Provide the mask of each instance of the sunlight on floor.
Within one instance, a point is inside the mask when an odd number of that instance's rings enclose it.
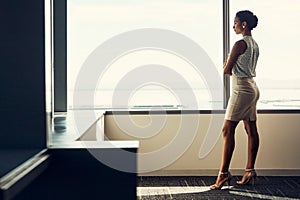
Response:
[[[140,196],[145,196],[164,195],[168,195],[172,196],[172,194],[180,194],[197,193],[206,192],[210,190],[209,186],[189,186],[185,187],[179,186],[166,186],[164,187],[137,187],[137,195]],[[228,189],[228,186],[225,186],[221,189]],[[232,187],[231,185],[230,188]]]
[[[277,199],[292,200],[296,200],[299,198],[293,198],[278,196],[268,195],[256,193],[249,193],[249,191],[245,192],[246,191],[240,191],[230,190],[229,193],[235,195],[239,195],[239,196],[255,198],[264,199]]]
[[[210,190],[209,186],[184,186],[186,187],[180,186],[164,186],[162,187],[137,187],[137,195],[138,197],[149,196],[147,197],[152,196],[169,195],[172,200],[172,195],[181,194],[201,193],[206,192]],[[231,186],[225,186],[221,189],[223,190],[227,190],[230,194],[238,196],[245,197],[264,199],[279,199],[292,200],[296,200],[296,198],[291,198],[285,197],[281,196],[277,196],[262,194],[257,193],[253,192],[249,192],[249,190],[240,190]]]

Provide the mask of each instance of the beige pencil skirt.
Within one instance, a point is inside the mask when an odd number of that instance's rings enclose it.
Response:
[[[225,119],[227,120],[236,121],[245,120],[249,121],[253,121],[257,119],[256,115],[257,113],[256,107],[258,99],[259,99],[259,90],[253,78],[243,78],[237,77],[233,75],[232,78],[232,93],[229,99],[225,115]]]

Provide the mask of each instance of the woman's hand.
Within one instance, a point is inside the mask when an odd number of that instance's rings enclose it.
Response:
[[[224,69],[224,74],[231,76],[232,74],[232,70]]]

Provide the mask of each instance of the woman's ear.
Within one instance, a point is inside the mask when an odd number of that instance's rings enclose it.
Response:
[[[243,22],[242,23],[242,27],[244,30],[247,26],[247,22],[245,21]]]

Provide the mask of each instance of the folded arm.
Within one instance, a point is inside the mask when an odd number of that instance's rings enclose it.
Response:
[[[242,40],[238,40],[234,45],[230,53],[229,57],[225,63],[223,68],[224,70],[224,74],[232,75],[232,69],[237,60],[239,56],[245,52],[247,48],[247,44]]]

